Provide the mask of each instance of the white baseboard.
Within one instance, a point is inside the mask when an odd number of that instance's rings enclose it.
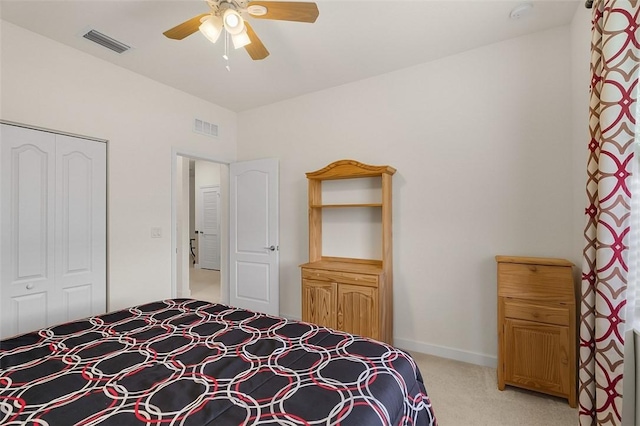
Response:
[[[497,366],[497,357],[493,356],[446,347],[419,342],[407,339],[395,338],[394,341],[394,345],[404,350],[413,351],[468,363],[487,367],[496,368]]]
[[[409,339],[394,338],[394,346],[405,350],[418,352],[426,354],[473,364],[493,368],[497,368],[497,357],[489,355],[472,352],[414,341]],[[295,320],[300,321],[301,319],[297,316],[280,313],[280,316],[290,320]]]
[[[290,320],[301,321],[301,318],[296,316],[290,315],[283,313],[281,313],[278,315],[286,319]]]

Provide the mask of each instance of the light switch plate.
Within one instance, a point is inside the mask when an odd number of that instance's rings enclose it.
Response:
[[[162,229],[159,227],[152,227],[151,230],[151,238],[161,238],[162,236]]]

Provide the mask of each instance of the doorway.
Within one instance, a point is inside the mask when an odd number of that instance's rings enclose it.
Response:
[[[227,292],[228,283],[226,267],[227,263],[226,246],[226,236],[228,232],[228,189],[228,165],[209,159],[204,159],[176,153],[175,160],[175,196],[174,200],[175,216],[176,270],[174,287],[176,296],[203,300],[208,302],[223,303],[228,299]]]
[[[277,159],[268,159],[234,162],[221,160],[173,148],[171,165],[172,245],[171,252],[172,260],[171,297],[191,297],[189,278],[191,257],[190,248],[190,203],[189,194],[191,189],[189,174],[189,160],[203,160],[220,165],[220,303],[228,306],[233,292],[233,306],[277,315],[279,311],[279,295],[278,164]]]

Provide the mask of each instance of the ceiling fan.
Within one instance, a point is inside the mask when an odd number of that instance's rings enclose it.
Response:
[[[229,34],[235,48],[244,47],[253,60],[260,60],[265,58],[270,54],[251,26],[247,21],[247,18],[293,21],[311,23],[315,22],[319,14],[317,5],[311,2],[261,1],[236,0],[206,0],[212,11],[198,15],[162,33],[170,39],[181,40],[194,33],[198,30],[213,43],[217,41],[224,29]]]

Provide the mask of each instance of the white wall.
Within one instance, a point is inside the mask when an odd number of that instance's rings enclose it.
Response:
[[[189,211],[189,228],[190,238],[194,239],[196,238],[195,229],[196,231],[195,222],[195,160],[190,160],[189,179]]]
[[[221,166],[219,163],[215,163],[211,162],[198,160],[195,166],[195,180],[196,190],[201,187],[204,186],[220,185],[220,170]]]
[[[497,346],[496,315],[496,275],[495,254],[560,257],[576,262],[581,258],[576,246],[572,131],[571,34],[567,26],[484,47],[437,61],[256,109],[239,114],[238,159],[276,157],[280,159],[280,207],[281,311],[284,316],[301,317],[300,276],[298,265],[308,260],[306,190],[305,174],[338,159],[351,158],[367,163],[392,165],[398,170],[394,177],[394,342],[401,347],[494,366]]]
[[[189,191],[190,193],[189,178],[189,159],[179,155],[176,160],[176,240],[176,297],[191,297],[190,289],[189,272],[190,255],[189,244],[190,233],[189,228],[190,208]]]
[[[171,183],[172,149],[227,161],[235,161],[237,114],[233,112],[161,84],[1,20],[0,37],[1,81],[0,118],[7,120],[104,139],[108,139],[108,308],[115,309],[171,296]],[[194,116],[218,123],[221,136],[215,140],[192,132]],[[150,239],[150,227],[162,227],[162,238]]]
[[[574,184],[574,228],[573,232],[575,251],[581,255],[576,260],[576,280],[579,284],[580,273],[582,266],[582,251],[585,245],[584,232],[587,221],[585,214],[585,208],[589,205],[586,193],[588,146],[590,140],[588,119],[589,115],[590,58],[591,22],[591,10],[584,7],[578,7],[571,24],[571,48],[572,58],[571,71],[572,93],[572,125]]]

